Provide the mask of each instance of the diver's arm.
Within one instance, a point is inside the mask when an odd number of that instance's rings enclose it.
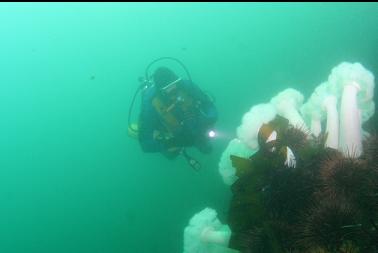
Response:
[[[218,112],[215,106],[212,102],[209,101],[209,102],[203,104],[200,110],[200,111],[204,117],[203,118],[204,123],[207,125],[214,125],[218,118]]]
[[[143,152],[160,152],[166,149],[163,143],[154,136],[155,128],[159,122],[155,111],[151,104],[151,100],[143,99],[142,102],[142,107],[140,115],[139,123],[138,130],[139,128],[138,138],[142,148]]]
[[[192,96],[196,98],[201,103],[200,106],[200,112],[202,117],[200,117],[201,124],[203,124],[207,126],[213,124],[217,121],[218,117],[218,112],[214,104],[210,99],[196,84],[188,82],[191,84],[190,87],[190,91],[192,94]]]

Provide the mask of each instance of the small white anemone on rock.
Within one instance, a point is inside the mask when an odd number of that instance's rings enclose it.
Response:
[[[217,217],[217,212],[213,209],[209,208],[205,208],[200,212],[196,214],[190,219],[189,224],[184,231],[184,253],[214,253],[229,252],[233,252],[232,250],[227,248],[228,246],[231,235],[231,231],[229,227],[221,223]]]

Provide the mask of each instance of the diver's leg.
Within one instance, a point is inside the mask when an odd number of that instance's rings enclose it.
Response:
[[[171,160],[175,159],[179,154],[180,156],[181,149],[176,149],[171,151],[167,150],[161,152],[167,159]]]
[[[200,151],[201,152],[205,154],[208,154],[212,152],[212,146],[209,139],[207,138],[202,138],[198,140],[197,140],[195,144],[195,145]]]

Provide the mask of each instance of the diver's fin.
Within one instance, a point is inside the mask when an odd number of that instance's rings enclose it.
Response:
[[[201,169],[201,164],[195,159],[191,156],[187,154],[186,150],[184,149],[182,149],[181,153],[184,157],[188,163],[193,169],[197,171]]]
[[[232,162],[232,166],[236,169],[236,176],[240,177],[248,173],[252,168],[252,162],[250,159],[239,157],[234,155],[230,155],[230,158]]]

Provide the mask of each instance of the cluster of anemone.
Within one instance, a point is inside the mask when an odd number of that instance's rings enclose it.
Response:
[[[289,88],[280,92],[266,103],[252,106],[242,118],[241,123],[236,130],[236,137],[230,141],[220,159],[218,168],[224,182],[232,187],[239,179],[230,157],[232,155],[247,159],[262,149],[259,144],[259,132],[262,126],[280,116],[288,120],[289,126],[277,140],[280,145],[289,147],[294,154],[298,166],[283,166],[276,169],[269,175],[267,185],[262,194],[263,204],[269,218],[263,227],[253,227],[244,232],[238,231],[238,243],[249,252],[273,252],[271,247],[275,243],[281,244],[283,252],[371,252],[378,249],[378,140],[377,133],[369,133],[363,129],[363,124],[375,114],[374,93],[374,75],[359,63],[343,62],[332,69],[327,80],[318,85],[305,103],[304,97],[299,91]],[[236,252],[227,247],[233,232],[227,226],[227,232],[209,232],[207,237],[202,229],[194,228],[193,218],[185,233],[185,242],[194,241],[195,248],[186,248],[185,253],[206,252],[205,245],[210,242],[222,247],[211,252]],[[202,214],[214,217],[214,213],[205,210]],[[268,241],[274,237],[276,241]]]
[[[316,139],[320,136],[325,138],[324,143],[325,147],[339,150],[347,157],[359,158],[363,152],[363,142],[370,137],[370,133],[365,132],[362,127],[363,123],[370,119],[375,111],[375,105],[373,99],[375,83],[373,74],[365,68],[359,63],[352,63],[344,62],[332,69],[327,81],[321,83],[314,91],[305,103],[303,94],[296,90],[291,88],[286,89],[275,96],[267,103],[255,105],[242,117],[241,125],[237,127],[237,136],[225,151],[219,164],[219,169],[223,175],[233,178],[232,180],[225,180],[231,185],[235,180],[234,170],[226,158],[228,154],[233,153],[234,148],[237,156],[239,150],[246,146],[250,149],[250,153],[254,153],[259,149],[258,140],[258,132],[261,126],[271,120],[277,115],[285,117],[295,129],[299,129],[306,133],[308,138]]]

